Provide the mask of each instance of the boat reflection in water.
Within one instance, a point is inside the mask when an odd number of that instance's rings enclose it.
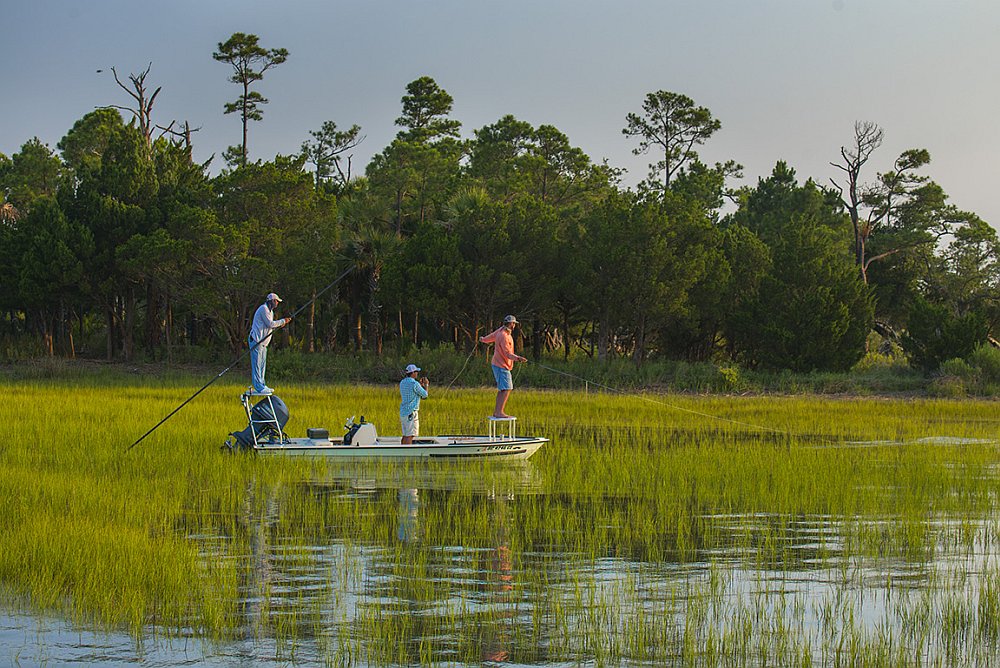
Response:
[[[474,651],[479,662],[508,661],[517,626],[531,624],[523,605],[519,608],[516,563],[525,562],[512,551],[509,533],[511,510],[522,496],[534,494],[541,488],[540,476],[530,462],[522,461],[487,466],[449,463],[333,467],[316,479],[264,489],[249,485],[240,523],[249,549],[239,585],[242,650],[253,658],[282,654],[282,633],[296,639],[297,657],[314,643],[318,658],[326,655],[324,648],[348,635],[361,645],[379,643],[379,626],[393,628],[394,654],[419,662],[421,644],[433,637],[436,651]],[[442,544],[439,534],[457,512],[475,517],[477,526],[488,528],[460,544]],[[452,650],[441,646],[441,628],[448,628]],[[379,530],[394,518],[396,527],[390,535]],[[315,518],[302,510],[307,507],[324,510]],[[367,518],[372,522],[367,527],[351,525]],[[455,600],[461,600],[461,615],[455,616]],[[315,524],[300,523],[299,517],[312,519]]]
[[[418,517],[419,501],[419,490],[415,488],[403,488],[398,491],[399,507],[399,521],[397,534],[400,541],[408,543],[414,543],[419,542],[419,521]]]
[[[483,626],[482,649],[482,660],[489,662],[503,662],[509,660],[514,626],[516,622],[515,578],[513,570],[513,558],[507,533],[507,515],[505,504],[514,501],[511,497],[493,497],[496,505],[495,540],[496,546],[489,553],[482,590],[485,599],[491,600],[495,608],[494,623]]]

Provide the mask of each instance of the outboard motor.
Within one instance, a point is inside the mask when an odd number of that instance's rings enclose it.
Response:
[[[278,396],[272,395],[263,398],[254,405],[250,412],[250,423],[244,430],[230,434],[235,438],[238,445],[244,448],[253,447],[255,441],[280,439],[290,416],[286,405]]]

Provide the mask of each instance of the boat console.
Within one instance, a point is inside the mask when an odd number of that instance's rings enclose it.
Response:
[[[366,422],[364,416],[361,417],[360,423],[354,423],[353,415],[345,425],[346,433],[343,440],[344,445],[360,447],[365,446],[373,446],[377,444],[378,438],[374,424]]]

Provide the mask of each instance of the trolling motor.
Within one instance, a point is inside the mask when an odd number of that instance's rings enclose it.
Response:
[[[288,439],[283,430],[290,416],[287,406],[280,398],[275,395],[265,396],[251,408],[250,403],[250,395],[244,394],[240,396],[248,418],[249,425],[243,430],[231,433],[232,441],[227,440],[223,447],[233,451],[237,449],[244,450],[252,449],[266,443],[283,443]]]

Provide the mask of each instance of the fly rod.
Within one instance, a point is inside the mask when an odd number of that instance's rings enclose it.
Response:
[[[784,430],[742,421],[702,412],[648,397],[642,394],[632,395],[623,390],[616,388],[567,372],[556,369],[537,362],[529,362],[533,365],[553,373],[588,383],[613,393],[617,393],[626,396],[634,396],[641,400],[679,411],[719,421],[750,428],[757,431],[767,432],[794,437],[801,437],[805,436]],[[822,437],[822,441],[836,444],[836,442]]]
[[[244,359],[248,354],[259,346],[267,337],[263,337],[252,345],[227,367],[220,372],[213,378],[178,406],[127,448],[126,452],[130,450],[142,441],[206,389]],[[345,271],[297,310],[289,317],[293,319],[322,295],[348,275],[353,270],[353,266]]]

